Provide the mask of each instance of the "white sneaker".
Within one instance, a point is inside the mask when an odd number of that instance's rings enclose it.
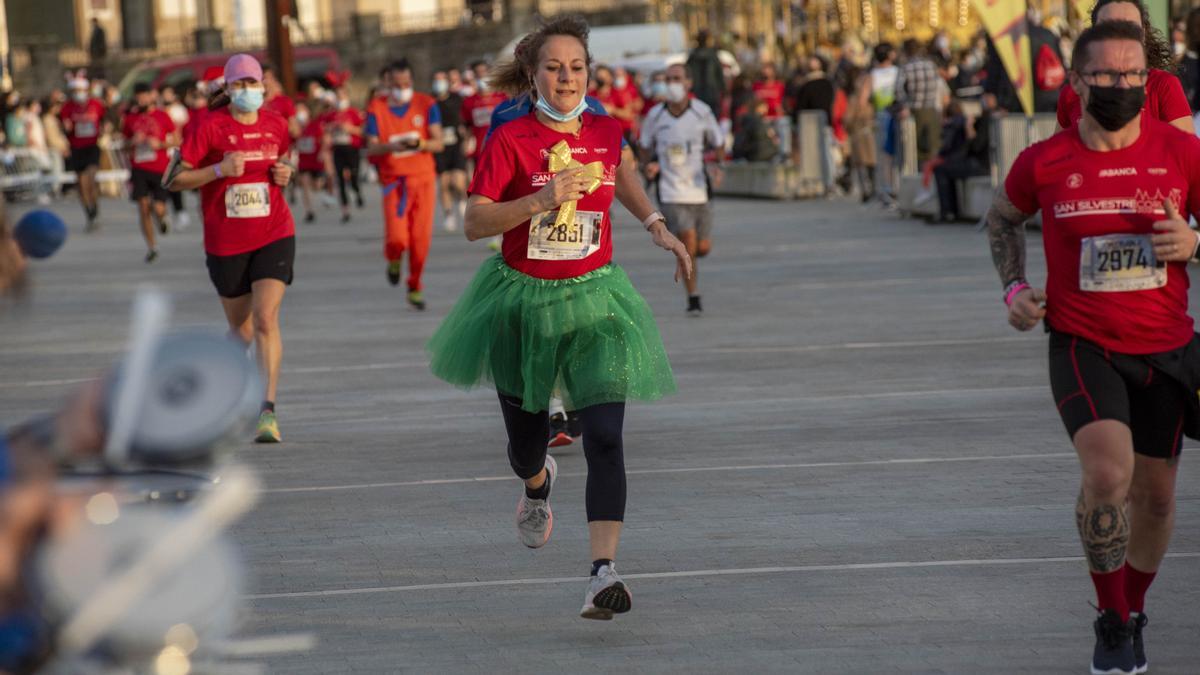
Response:
[[[630,611],[632,604],[632,594],[616,572],[613,564],[606,564],[601,567],[596,575],[590,578],[588,590],[585,596],[585,601],[580,614],[581,618],[599,620],[611,620],[614,615]]]
[[[327,193],[321,193],[320,197],[320,201],[323,207],[328,209],[338,206],[338,202],[336,198],[332,195]]]
[[[190,214],[186,211],[181,211],[175,214],[175,220],[174,225],[178,231],[183,231],[188,229],[191,224]]]
[[[521,496],[518,502],[516,519],[519,539],[521,543],[530,548],[540,548],[548,542],[553,528],[553,517],[549,502],[549,498],[542,500],[528,498],[523,484]],[[557,466],[553,457],[547,455],[545,466],[547,473],[547,480],[551,490],[557,473]]]
[[[458,225],[456,214],[454,211],[446,212],[443,222],[443,227],[446,232],[456,232]]]

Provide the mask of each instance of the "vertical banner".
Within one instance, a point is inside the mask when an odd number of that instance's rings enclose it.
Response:
[[[1033,113],[1033,78],[1030,43],[1026,20],[1026,0],[972,0],[989,36],[993,42],[1027,116]]]

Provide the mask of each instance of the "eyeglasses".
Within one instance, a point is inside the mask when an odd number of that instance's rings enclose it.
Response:
[[[1080,74],[1089,85],[1104,87],[1116,86],[1123,77],[1128,85],[1132,87],[1144,86],[1148,79],[1149,71],[1144,69],[1132,71],[1098,70]]]

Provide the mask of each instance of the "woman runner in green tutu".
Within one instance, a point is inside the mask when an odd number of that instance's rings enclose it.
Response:
[[[555,461],[546,454],[549,431],[547,403],[556,385],[582,420],[587,465],[586,506],[591,546],[592,573],[581,617],[605,620],[631,609],[631,594],[613,568],[624,514],[626,487],[622,442],[625,400],[653,400],[674,392],[675,384],[658,330],[648,306],[621,269],[613,264],[609,210],[614,196],[614,178],[621,159],[621,129],[615,119],[584,112],[590,64],[585,21],[563,17],[541,27],[515,54],[524,72],[531,73],[538,100],[531,114],[498,128],[485,147],[471,187],[463,231],[471,241],[503,234],[502,253],[486,261],[429,343],[434,374],[465,389],[490,381],[498,391],[507,432],[510,465],[526,485],[517,506],[518,537],[525,546],[538,549],[548,541],[554,522],[548,499],[556,474]],[[657,212],[645,221],[654,243],[676,255],[676,281],[691,275],[691,262],[682,243],[671,234]]]

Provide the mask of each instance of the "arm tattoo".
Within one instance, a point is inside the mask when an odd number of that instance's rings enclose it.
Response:
[[[990,246],[994,264],[1004,286],[1025,276],[1025,245],[1024,222],[1032,215],[1021,212],[1001,190],[996,197],[986,216]]]
[[[1081,495],[1076,507],[1076,519],[1090,570],[1099,573],[1106,573],[1116,571],[1124,564],[1129,537],[1129,522],[1124,508],[1110,504],[1098,504],[1091,509],[1086,509]]]

